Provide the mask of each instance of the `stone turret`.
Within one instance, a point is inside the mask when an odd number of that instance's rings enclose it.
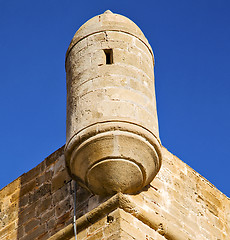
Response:
[[[95,194],[103,195],[112,194],[116,192],[135,193],[151,182],[160,169],[161,163],[161,146],[159,138],[154,81],[154,56],[150,45],[142,32],[137,25],[127,18],[118,14],[113,14],[110,10],[89,20],[77,31],[72,40],[66,54],[67,107],[67,124],[65,154],[67,168],[72,177]]]
[[[132,239],[176,240],[181,239],[202,240],[217,239],[230,240],[230,199],[222,193],[204,178],[161,145],[159,140],[153,73],[154,61],[151,48],[140,29],[130,20],[122,16],[108,12],[93,18],[83,25],[74,36],[66,55],[67,89],[67,141],[65,146],[57,150],[38,165],[0,190],[0,240],[14,239],[21,240],[41,239],[48,240],[91,240]],[[78,181],[83,186],[73,184],[73,179]],[[90,192],[102,195],[98,197]],[[88,188],[91,192],[82,187]]]

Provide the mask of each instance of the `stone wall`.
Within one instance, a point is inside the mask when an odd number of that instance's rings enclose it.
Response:
[[[139,193],[134,195],[120,194],[105,198],[93,195],[79,186],[77,188],[77,213],[78,239],[155,239],[159,240],[168,239],[226,239],[230,239],[230,200],[209,182],[175,156],[170,153],[163,147],[163,164],[159,173],[149,186]],[[13,239],[25,240],[36,239],[73,239],[73,229],[72,225],[73,213],[73,183],[66,170],[64,161],[63,148],[60,148],[36,167],[15,180],[0,191],[0,240]]]
[[[34,239],[40,237],[39,239],[47,239],[49,235],[54,233],[70,223],[71,221],[72,204],[70,196],[71,184],[70,180],[64,166],[64,161],[62,153],[63,149],[61,148],[33,169],[20,177],[1,190],[0,195],[1,202],[0,223],[1,230],[0,233],[0,239],[21,239],[25,240]]]
[[[230,239],[230,200],[208,181],[175,156],[163,148],[163,164],[159,173],[149,186],[139,194],[127,197],[131,202],[135,202],[139,209],[146,214],[146,221],[161,234],[167,238],[165,239],[217,239]]]

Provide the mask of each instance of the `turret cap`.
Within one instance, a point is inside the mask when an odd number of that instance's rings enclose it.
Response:
[[[66,54],[66,59],[73,46],[76,44],[84,38],[96,33],[107,31],[114,31],[123,32],[134,36],[141,40],[148,48],[153,56],[153,53],[151,47],[148,42],[143,33],[137,25],[132,21],[126,17],[121,15],[112,13],[109,9],[102,14],[94,17],[89,20],[79,28],[77,32],[75,34],[70,44]]]

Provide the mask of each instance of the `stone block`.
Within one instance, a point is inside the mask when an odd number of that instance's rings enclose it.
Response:
[[[33,228],[38,228],[36,227],[40,224],[40,220],[36,218],[37,219],[34,218],[30,220],[30,222],[29,220],[25,226],[25,233],[27,233],[33,230],[35,229]]]
[[[58,217],[59,217],[64,214],[70,209],[71,209],[70,203],[70,199],[68,198],[64,200],[59,203],[56,204],[55,209],[55,216]]]
[[[42,213],[41,214],[39,217],[40,217],[42,222],[47,222],[51,219],[54,219],[55,217],[55,210],[56,209],[52,208],[50,209],[49,209]]]
[[[52,185],[51,189],[53,193],[54,192],[56,191],[63,186],[68,182],[70,181],[70,178],[68,173],[66,169],[64,169],[64,170],[56,174],[52,179]]]
[[[11,222],[11,223],[0,229],[0,234],[1,238],[5,236],[10,232],[14,231],[16,224],[16,222]]]
[[[42,198],[40,199],[38,207],[36,209],[36,216],[38,217],[40,216],[45,212],[52,207],[52,199],[50,194],[49,196],[47,196],[44,198]]]
[[[30,170],[30,171],[26,173],[21,176],[21,185],[23,186],[25,185],[32,180],[34,180],[38,175],[44,171],[45,167],[45,163],[44,161],[42,162],[34,168]]]
[[[95,232],[91,235],[87,236],[87,238],[85,239],[90,240],[94,240],[103,239],[103,230],[102,230]]]
[[[29,192],[33,192],[36,186],[36,178],[34,178],[26,184],[23,185],[20,190],[20,195],[23,196],[29,193]]]
[[[64,146],[63,146],[56,151],[47,157],[44,161],[45,167],[46,165],[46,170],[48,170],[51,164],[52,165],[59,157],[59,156],[63,155]]]
[[[127,43],[133,44],[135,37],[134,37],[131,35],[123,32],[113,31],[106,31],[107,41],[121,41]]]
[[[25,240],[38,239],[38,238],[46,233],[46,225],[44,224],[40,225],[39,225],[23,237],[22,236],[22,240]]]
[[[33,203],[40,199],[47,194],[50,194],[51,192],[51,185],[50,183],[46,183],[44,184],[37,189],[32,193],[30,194],[29,198],[29,202],[32,203]]]
[[[2,189],[0,191],[0,198],[1,200],[7,197],[12,194],[19,189],[20,189],[21,183],[21,178],[22,177],[18,178]]]
[[[88,37],[88,46],[96,44],[94,43],[97,42],[105,41],[107,36],[107,32],[101,32],[93,34]]]

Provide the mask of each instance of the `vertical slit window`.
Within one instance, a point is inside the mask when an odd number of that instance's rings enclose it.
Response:
[[[104,51],[106,59],[106,64],[113,64],[113,53],[112,49],[104,49]]]

